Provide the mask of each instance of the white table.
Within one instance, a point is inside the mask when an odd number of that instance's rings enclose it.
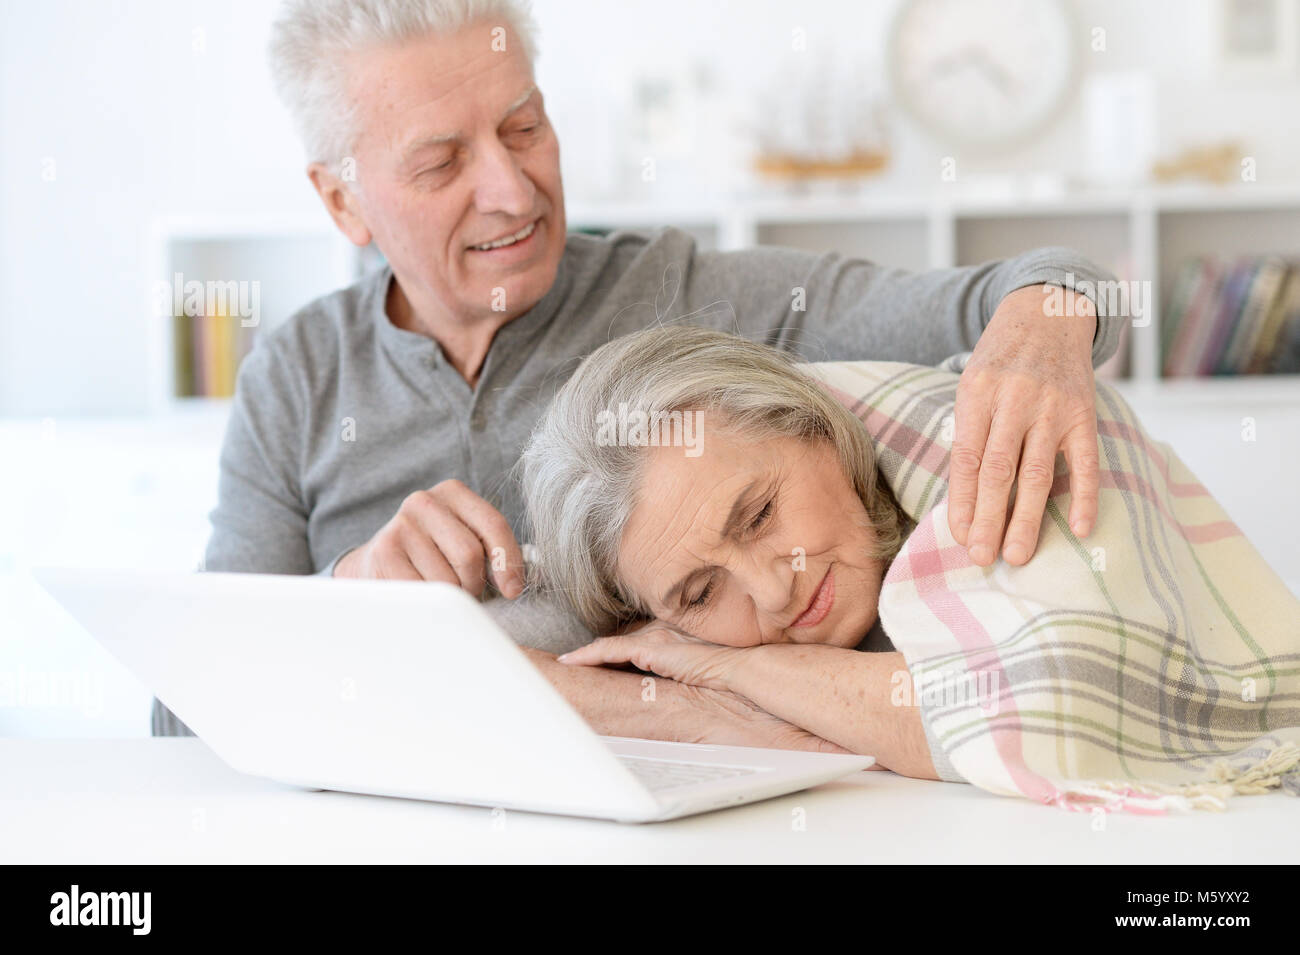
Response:
[[[1098,832],[1090,814],[1066,812],[1016,799],[996,797],[964,785],[915,781],[884,772],[865,772],[812,791],[702,816],[643,826],[290,788],[236,773],[195,738],[100,740],[0,739],[0,863],[337,862],[802,862],[925,863],[946,862],[1145,863],[1294,863],[1300,860],[1300,800],[1280,794],[1238,798],[1227,812],[1147,817],[1111,814]]]

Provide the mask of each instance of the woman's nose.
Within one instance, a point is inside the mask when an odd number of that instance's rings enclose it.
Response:
[[[790,605],[794,572],[790,559],[780,555],[763,554],[742,560],[734,572],[760,612],[767,614],[778,614]]]

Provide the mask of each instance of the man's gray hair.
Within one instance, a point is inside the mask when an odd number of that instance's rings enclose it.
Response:
[[[663,325],[617,339],[594,351],[559,391],[532,434],[518,464],[535,556],[529,585],[568,604],[594,633],[606,633],[618,624],[651,615],[643,600],[626,586],[618,571],[619,543],[632,510],[647,491],[640,486],[647,452],[640,446],[603,440],[600,423],[634,408],[648,416],[672,411],[703,410],[712,435],[719,431],[759,442],[780,436],[833,445],[875,531],[875,556],[890,563],[901,548],[909,521],[876,469],[874,449],[864,425],[785,352],[732,335],[690,325]],[[680,507],[684,502],[659,500],[655,506]]]
[[[517,37],[530,65],[536,60],[536,29],[527,0],[286,0],[273,27],[270,48],[270,68],[278,94],[292,114],[310,160],[335,165],[352,150],[357,120],[347,85],[348,54],[369,47],[432,35],[450,35],[475,22],[508,25]]]

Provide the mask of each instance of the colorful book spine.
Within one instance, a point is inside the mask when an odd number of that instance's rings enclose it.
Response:
[[[184,397],[194,394],[195,387],[193,358],[194,348],[191,320],[182,313],[171,315],[173,338],[173,359],[175,370],[173,393],[174,397]]]
[[[238,307],[225,308],[219,299],[206,305],[195,302],[199,313],[193,315],[173,314],[173,394],[178,397],[228,398],[234,395],[239,366],[254,346],[257,330],[255,326],[245,326]]]
[[[1300,369],[1300,263],[1290,262],[1272,254],[1225,259],[1208,258],[1189,260],[1179,269],[1169,290],[1169,305],[1163,318],[1161,334],[1162,369],[1165,377],[1275,373]]]
[[[1280,290],[1263,321],[1245,370],[1251,374],[1267,373],[1273,358],[1284,341],[1284,334],[1289,316],[1300,312],[1300,267],[1293,266],[1288,269]]]
[[[1239,320],[1243,310],[1247,294],[1259,264],[1252,259],[1240,259],[1232,266],[1227,283],[1222,288],[1213,322],[1208,327],[1208,334],[1199,355],[1195,373],[1203,376],[1213,374],[1218,362],[1226,347],[1233,328]]]
[[[1161,326],[1161,366],[1165,376],[1173,376],[1175,347],[1180,347],[1182,337],[1187,333],[1184,318],[1200,282],[1205,266],[1204,259],[1188,259],[1179,269],[1170,292],[1169,302]]]
[[[1202,263],[1196,286],[1190,294],[1187,307],[1180,317],[1175,318],[1179,325],[1166,371],[1168,376],[1185,376],[1195,374],[1196,363],[1206,337],[1223,277],[1221,263],[1207,257]]]
[[[1282,287],[1288,270],[1285,262],[1277,258],[1270,257],[1261,261],[1248,291],[1242,312],[1233,330],[1223,357],[1216,366],[1216,374],[1238,374],[1244,372],[1265,317],[1269,312]]]
[[[1269,369],[1270,373],[1285,374],[1300,373],[1300,289],[1292,296],[1282,333],[1270,359]]]

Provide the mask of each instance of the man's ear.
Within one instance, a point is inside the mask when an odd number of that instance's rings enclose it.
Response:
[[[323,163],[315,162],[308,165],[307,174],[331,217],[342,233],[357,246],[363,247],[369,244],[372,238],[370,231],[362,221],[353,191]]]

